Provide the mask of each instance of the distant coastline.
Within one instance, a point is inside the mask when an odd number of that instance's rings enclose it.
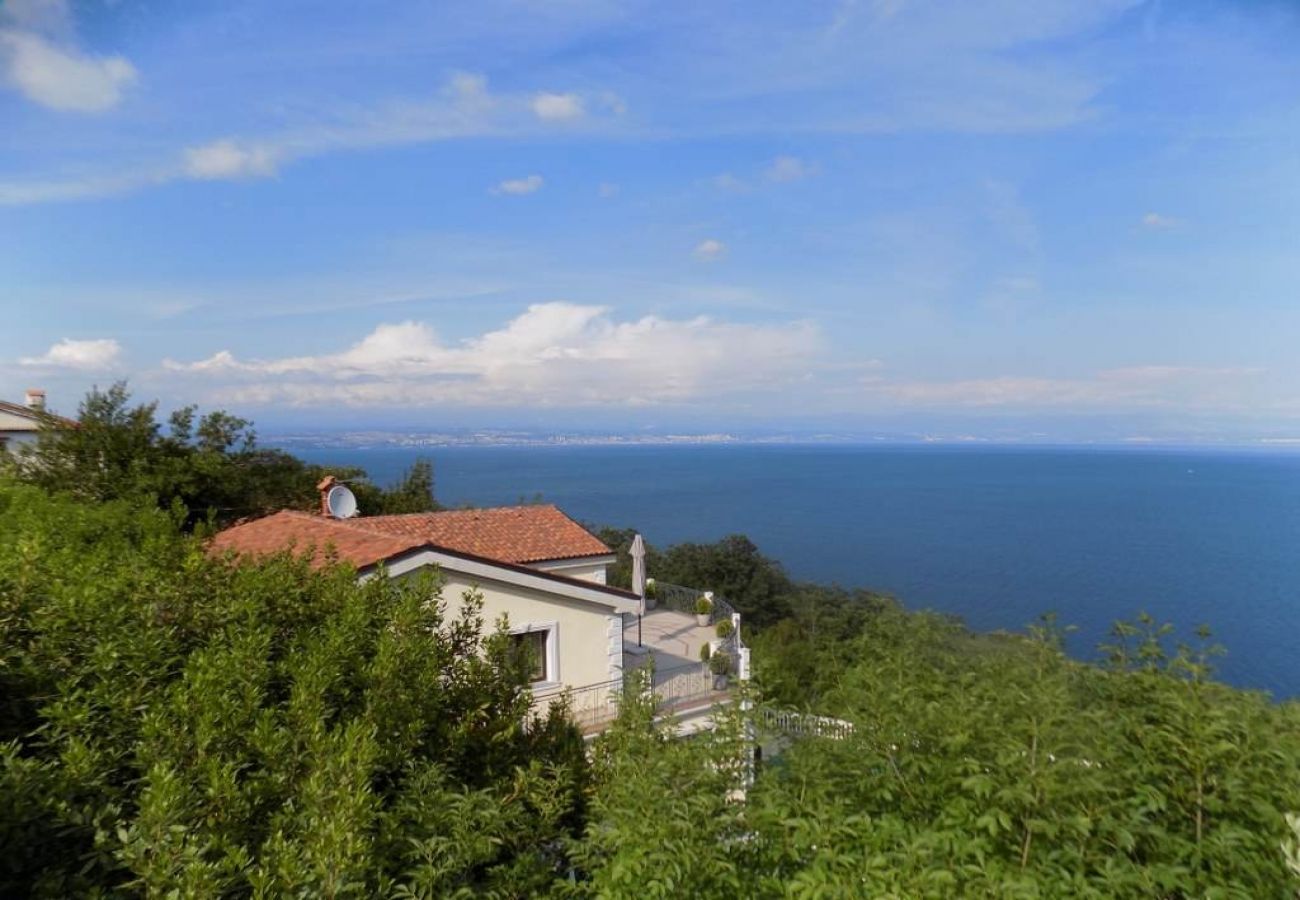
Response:
[[[1071,441],[1037,438],[993,437],[964,434],[880,434],[841,432],[775,432],[749,433],[737,431],[691,432],[546,431],[522,429],[472,429],[437,431],[389,429],[365,429],[342,431],[283,430],[261,437],[264,444],[287,449],[355,450],[478,447],[758,446],[765,445],[790,446],[969,447],[994,448],[1210,450],[1300,452],[1300,438],[1265,437],[1252,440],[1232,439],[1168,440],[1141,436],[1103,440]]]

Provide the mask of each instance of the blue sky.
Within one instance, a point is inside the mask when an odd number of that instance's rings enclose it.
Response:
[[[1010,439],[1286,441],[1300,434],[1300,8],[1295,3],[1097,0],[844,0],[798,3],[518,2],[354,4],[0,0],[0,397],[40,384],[67,410],[88,386],[128,377],[139,396],[226,406],[264,425],[784,429]]]

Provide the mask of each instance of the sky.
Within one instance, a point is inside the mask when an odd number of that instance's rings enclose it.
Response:
[[[137,398],[229,408],[269,428],[483,428],[829,432],[961,440],[1300,442],[1300,3],[1259,0],[862,0],[686,3],[559,0],[388,3],[0,0],[0,398],[19,400],[25,387],[45,387],[52,407],[71,413],[86,389],[126,378]]]

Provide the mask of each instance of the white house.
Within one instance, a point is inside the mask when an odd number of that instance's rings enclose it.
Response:
[[[50,418],[45,409],[45,394],[43,390],[33,388],[26,391],[23,405],[0,400],[0,451],[15,451],[23,445],[35,442],[42,423]],[[68,421],[53,417],[58,421]]]
[[[354,565],[363,580],[382,572],[389,578],[405,578],[435,566],[444,578],[443,596],[450,607],[469,590],[477,590],[483,599],[486,622],[505,617],[511,634],[534,652],[534,698],[539,710],[561,695],[568,695],[576,720],[591,734],[614,717],[626,670],[655,663],[654,685],[666,713],[694,728],[704,727],[713,704],[727,697],[700,658],[700,644],[720,644],[712,622],[702,627],[688,611],[657,609],[640,616],[642,597],[606,584],[606,570],[616,559],[611,549],[554,505],[536,505],[398,515],[340,518],[330,515],[325,496],[335,486],[329,478],[322,485],[322,513],[283,511],[226,529],[214,537],[209,548],[215,554],[260,555],[289,549],[318,550],[313,563],[322,566],[330,557]],[[726,611],[735,632],[728,645],[740,652],[739,617]]]

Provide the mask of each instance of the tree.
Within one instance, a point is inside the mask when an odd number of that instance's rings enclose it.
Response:
[[[86,505],[32,488],[0,485],[6,527],[0,534],[0,838],[0,894],[7,896],[84,896],[103,892],[216,896],[446,895],[468,890],[523,895],[545,890],[555,880],[556,850],[578,825],[587,768],[581,737],[558,705],[545,721],[530,720],[529,675],[502,629],[485,626],[477,597],[442,597],[437,580],[356,582],[355,571],[282,557],[247,565],[211,560],[166,512],[125,500]]]
[[[434,473],[432,461],[426,458],[419,458],[404,473],[401,479],[394,485],[380,494],[379,503],[380,511],[385,514],[413,513],[434,511],[440,508],[435,498],[434,483]]]
[[[391,491],[372,484],[363,469],[313,466],[283,451],[258,447],[251,422],[218,409],[199,416],[196,406],[186,406],[171,413],[166,431],[157,420],[157,402],[133,405],[125,382],[114,383],[107,391],[92,390],[81,404],[74,428],[52,419],[44,423],[34,448],[26,448],[16,463],[18,478],[47,490],[67,492],[86,502],[149,497],[163,509],[178,504],[185,509],[185,523],[191,528],[211,517],[218,526],[287,508],[317,509],[316,485],[327,473],[349,483],[356,493],[362,514],[432,511],[439,508],[434,497],[432,462],[419,459]]]

